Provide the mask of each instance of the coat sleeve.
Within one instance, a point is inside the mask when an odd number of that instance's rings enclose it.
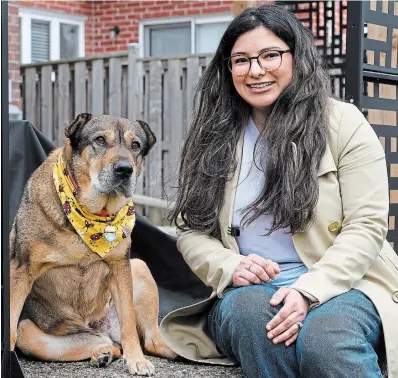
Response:
[[[236,268],[245,256],[240,255],[229,249],[225,248],[221,241],[215,238],[206,235],[202,233],[190,230],[184,231],[178,231],[177,246],[187,264],[191,269],[207,286],[211,286],[216,291],[218,296],[221,296],[224,290],[232,284],[232,277]]]
[[[313,308],[340,294],[347,292],[361,279],[380,253],[387,234],[388,226],[387,220],[389,208],[388,187],[388,181],[384,151],[374,131],[360,111],[353,105],[344,104],[345,109],[342,114],[338,133],[338,142],[337,146],[338,156],[337,167],[343,213],[342,229],[332,246],[328,248],[322,258],[311,267],[309,271],[301,276],[292,287],[310,297],[315,297],[316,301],[310,306]]]

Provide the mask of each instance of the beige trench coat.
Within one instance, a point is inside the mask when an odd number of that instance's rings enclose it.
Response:
[[[388,228],[387,222],[389,205],[387,172],[384,151],[375,133],[362,114],[355,106],[331,99],[330,128],[327,148],[319,166],[319,199],[316,209],[316,220],[307,233],[293,235],[293,241],[297,252],[309,270],[298,279],[293,287],[316,298],[315,307],[353,288],[359,289],[373,301],[382,319],[386,346],[389,378],[398,378],[398,257],[385,239]],[[166,316],[161,323],[161,335],[169,346],[178,354],[193,361],[217,364],[232,364],[227,358],[219,354],[214,343],[205,332],[206,314],[217,296],[221,298],[224,292],[232,283],[233,272],[244,256],[240,255],[235,238],[228,234],[228,228],[231,224],[236,187],[239,175],[243,141],[243,134],[236,152],[238,167],[233,177],[227,183],[224,205],[220,213],[222,242],[194,231],[186,231],[179,234],[177,245],[186,262],[202,281],[214,289],[210,298],[197,304],[174,311]]]

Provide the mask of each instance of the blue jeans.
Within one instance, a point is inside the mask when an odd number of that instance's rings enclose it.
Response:
[[[282,307],[269,305],[269,300],[278,288],[270,284],[263,284],[237,288],[226,292],[223,298],[216,301],[208,316],[208,330],[220,351],[231,359],[241,364],[245,376],[249,378],[280,378],[285,377],[318,378],[345,378],[349,377],[374,378],[382,377],[378,362],[377,350],[384,345],[381,319],[372,302],[361,291],[353,290],[332,299],[309,312],[305,320],[296,342],[287,347],[282,343],[275,345],[266,336],[266,325]]]

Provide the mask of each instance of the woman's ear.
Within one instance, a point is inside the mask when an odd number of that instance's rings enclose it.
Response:
[[[76,131],[82,127],[93,118],[92,114],[88,113],[82,113],[76,116],[76,117],[71,123],[65,130],[65,135],[67,138],[71,138]]]

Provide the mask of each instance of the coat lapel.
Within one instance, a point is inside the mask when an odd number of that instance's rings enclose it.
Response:
[[[319,177],[329,172],[336,171],[337,171],[336,163],[330,148],[328,144],[327,143],[326,148],[324,154],[321,159],[318,171],[318,175],[317,176]]]
[[[235,155],[235,160],[237,163],[236,169],[233,175],[226,183],[224,201],[224,203],[220,213],[220,221],[221,233],[224,244],[226,247],[237,253],[240,253],[235,237],[231,236],[228,232],[228,227],[230,227],[232,223],[233,212],[236,192],[237,187],[241,168],[243,148],[244,129],[239,139],[236,150]]]

